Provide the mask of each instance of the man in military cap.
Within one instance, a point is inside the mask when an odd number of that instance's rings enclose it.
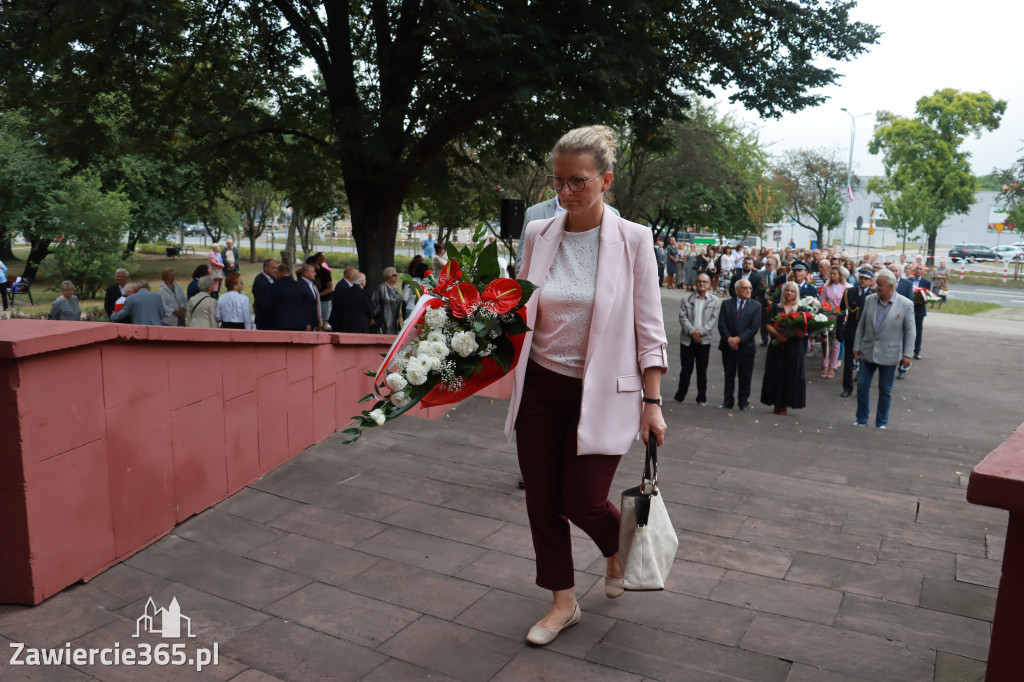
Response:
[[[818,290],[813,284],[807,281],[808,271],[808,266],[803,261],[797,260],[791,266],[794,278],[799,287],[799,294],[801,299],[808,296],[818,299]]]
[[[837,336],[843,340],[847,353],[847,358],[843,368],[843,390],[841,397],[848,397],[852,395],[854,387],[853,380],[853,374],[856,362],[852,357],[852,350],[856,335],[857,327],[866,298],[869,294],[876,293],[873,287],[874,279],[874,270],[869,267],[863,267],[857,272],[858,278],[858,286],[847,288],[844,292],[840,304],[841,313],[837,325]]]

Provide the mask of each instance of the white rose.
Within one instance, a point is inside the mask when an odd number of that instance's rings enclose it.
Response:
[[[431,355],[428,359],[429,369],[435,371],[440,369],[441,365],[441,360],[439,357]]]
[[[408,383],[402,375],[397,373],[392,373],[387,376],[386,381],[387,386],[393,391],[400,391],[406,387]]]
[[[382,425],[386,422],[386,417],[384,413],[381,409],[375,409],[369,413],[369,417],[375,421],[377,425]]]
[[[433,343],[446,343],[446,340],[443,331],[438,329],[434,329],[429,332],[426,338],[427,341]]]
[[[475,334],[464,331],[459,331],[452,335],[451,344],[452,349],[462,357],[465,358],[478,349],[479,345],[476,340]]]
[[[417,346],[417,356],[419,357],[430,356],[434,355],[434,345],[427,341],[421,341]]]
[[[443,308],[430,308],[425,314],[425,319],[429,328],[434,329],[442,327],[446,324],[448,316],[447,311]]]
[[[428,373],[430,369],[430,359],[426,356],[418,356],[409,360],[406,372],[406,376],[410,384],[415,385],[421,385],[426,382]]]
[[[390,400],[393,405],[398,408],[402,408],[408,405],[412,400],[403,392],[399,392],[391,396]]]
[[[447,344],[443,340],[431,342],[432,356],[440,358],[443,358],[448,356],[450,352]]]

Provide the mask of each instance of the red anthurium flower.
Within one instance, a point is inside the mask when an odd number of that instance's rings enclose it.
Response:
[[[438,283],[434,289],[434,293],[444,294],[450,289],[458,284],[461,280],[462,275],[460,266],[458,262],[454,260],[450,260],[444,266],[438,279]]]
[[[468,317],[473,311],[473,307],[480,301],[480,295],[474,286],[470,283],[466,282],[462,282],[448,291],[451,313],[454,317],[461,318]]]
[[[432,270],[425,270],[423,274],[423,278],[428,278],[432,276]]]
[[[508,278],[500,278],[486,285],[481,297],[482,305],[497,314],[504,314],[510,312],[520,301],[522,294],[521,286],[515,280]]]

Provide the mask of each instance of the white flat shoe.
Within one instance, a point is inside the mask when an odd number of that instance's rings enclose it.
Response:
[[[574,606],[573,613],[566,623],[557,629],[552,629],[543,627],[538,624],[532,627],[529,631],[527,637],[527,641],[532,644],[539,646],[543,646],[550,643],[564,630],[578,623],[581,617],[581,611],[578,602]]]
[[[620,596],[624,593],[624,578],[613,578],[606,576],[605,579],[605,590],[607,598],[616,598]]]

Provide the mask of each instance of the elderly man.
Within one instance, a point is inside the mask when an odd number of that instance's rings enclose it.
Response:
[[[840,316],[837,325],[837,336],[843,340],[848,354],[854,346],[859,321],[868,295],[875,293],[872,287],[874,280],[874,271],[869,267],[863,267],[857,272],[858,287],[848,287],[844,292],[840,304]],[[853,381],[854,366],[857,362],[849,359],[843,366],[843,390],[841,397],[848,397],[852,395],[854,386]]]
[[[150,286],[148,280],[141,280],[136,284],[137,292],[129,294],[126,290],[126,300],[120,311],[113,313],[110,317],[110,322],[128,322],[135,324],[158,326],[163,326],[164,306],[163,301],[159,294],[150,291]]]
[[[221,258],[224,264],[223,274],[225,275],[239,272],[240,263],[239,256],[239,251],[231,238],[226,238],[225,246],[221,251]]]
[[[180,285],[175,282],[175,272],[173,268],[165,268],[161,273],[162,282],[157,292],[163,302],[164,308],[163,325],[168,326],[185,326],[185,312],[187,301],[185,294]]]
[[[292,279],[290,267],[282,262],[277,269],[278,278],[270,289],[270,329],[290,331],[311,331],[309,310],[307,308],[307,302],[309,298],[308,282],[304,284]]]
[[[718,324],[721,302],[710,290],[711,286],[710,277],[704,272],[697,276],[695,283],[696,291],[685,295],[681,302],[679,310],[679,321],[682,328],[680,339],[681,366],[678,388],[674,396],[675,402],[683,402],[688,391],[691,375],[695,366],[697,373],[697,394],[696,401],[698,405],[707,405],[707,371],[712,335]]]
[[[116,271],[115,276],[115,284],[111,286],[106,290],[104,302],[104,310],[109,318],[115,311],[115,306],[119,298],[125,295],[125,286],[128,281],[129,274],[126,269],[122,268]]]
[[[370,333],[372,319],[375,311],[375,307],[369,294],[365,289],[365,275],[356,271],[352,276],[353,284],[345,289],[337,289],[329,321],[330,326],[332,331],[347,333]]]
[[[915,263],[913,267],[913,274],[911,280],[911,299],[914,303],[916,331],[914,351],[913,359],[921,359],[921,351],[923,331],[923,319],[927,314],[927,304],[924,302],[918,302],[917,298],[914,294],[914,290],[919,289],[923,289],[931,291],[932,285],[931,281],[924,277],[925,271],[925,265],[922,263]]]
[[[310,325],[311,331],[317,331],[323,329],[323,321],[320,294],[316,282],[316,274],[314,264],[308,263],[300,268],[300,281],[304,286],[304,310]]]
[[[881,270],[876,277],[876,293],[867,296],[858,324],[853,349],[853,358],[861,362],[857,391],[857,409],[855,426],[867,425],[869,416],[871,383],[876,371],[879,375],[878,388],[879,394],[875,422],[876,427],[883,429],[887,427],[893,385],[897,366],[909,367],[915,338],[915,327],[913,317],[913,304],[904,297],[895,294],[895,276],[889,270]]]
[[[724,401],[719,407],[732,410],[735,380],[737,373],[739,377],[738,406],[741,412],[750,410],[749,401],[750,389],[756,351],[755,337],[759,333],[761,318],[761,307],[757,302],[751,300],[752,286],[748,280],[741,280],[736,283],[735,291],[737,297],[726,301],[722,304],[718,322],[718,328],[720,336],[719,348],[722,353],[724,369]]]

